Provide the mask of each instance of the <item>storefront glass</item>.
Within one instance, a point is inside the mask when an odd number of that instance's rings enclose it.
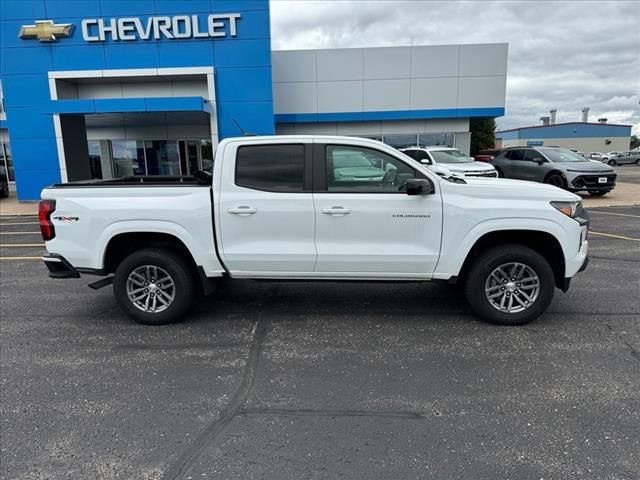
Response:
[[[0,166],[7,174],[9,181],[15,181],[15,177],[13,164],[11,151],[9,142],[2,142],[0,145]]]
[[[111,142],[112,150],[114,173],[115,177],[138,175],[146,175],[144,141],[127,141],[115,140]]]

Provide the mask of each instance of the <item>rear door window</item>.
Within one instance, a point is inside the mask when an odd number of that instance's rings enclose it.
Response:
[[[518,161],[524,161],[525,159],[525,150],[521,149],[516,149],[512,150],[509,150],[506,155],[507,158],[511,160]]]
[[[250,189],[275,192],[288,192],[295,193],[304,191],[305,155],[305,146],[301,144],[276,144],[272,145],[252,145],[239,147],[237,151],[235,179],[236,185]]]

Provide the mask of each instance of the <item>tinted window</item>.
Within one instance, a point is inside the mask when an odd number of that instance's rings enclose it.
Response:
[[[415,152],[414,158],[417,160],[429,159],[430,160],[428,153],[424,151],[419,150]]]
[[[407,180],[416,177],[416,171],[400,160],[377,150],[361,147],[335,146],[327,146],[325,159],[326,163],[327,186],[328,192],[361,193],[387,193],[391,192],[398,193]],[[352,159],[358,158],[357,162]]]
[[[506,157],[510,159],[511,160],[524,160],[525,152],[525,150],[521,150],[517,149],[515,150],[511,150],[507,152]]]
[[[304,145],[257,145],[255,146],[243,146],[238,149],[236,163],[236,185],[244,187],[259,190],[279,192],[302,192],[304,184]]]
[[[584,162],[587,160],[585,158],[567,149],[559,148],[541,148],[540,151],[544,153],[545,156],[553,162]]]
[[[404,150],[403,153],[408,156],[414,159],[418,159],[418,151],[416,150]]]
[[[526,150],[525,153],[525,160],[530,161],[543,160],[544,162],[544,156],[535,150]]]

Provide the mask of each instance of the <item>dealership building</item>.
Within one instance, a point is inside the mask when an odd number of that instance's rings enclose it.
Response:
[[[247,134],[340,134],[375,138],[395,146],[424,145],[450,145],[468,152],[470,143],[469,118],[504,115],[507,60],[507,44],[482,44],[284,51],[271,50],[268,1],[178,0],[1,0],[0,5],[0,75],[2,106],[0,113],[0,167],[6,170],[21,200],[36,200],[44,186],[57,182],[131,175],[186,175],[211,165],[216,145],[222,138]]]

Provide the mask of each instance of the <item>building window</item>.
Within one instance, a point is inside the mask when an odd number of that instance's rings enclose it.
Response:
[[[89,159],[92,179],[102,179],[103,177],[101,159],[100,142],[96,141],[88,141]]]
[[[455,134],[451,133],[421,134],[415,134],[392,134],[363,136],[363,137],[382,141],[387,144],[395,148],[403,148],[419,146],[443,146],[454,147]]]
[[[5,142],[0,142],[0,169],[4,170],[6,173],[9,181],[15,181],[15,176],[13,164],[9,141]]]
[[[111,141],[114,172],[114,177],[120,177],[138,175],[146,175],[145,154],[143,141],[115,141]]]
[[[454,147],[454,133],[441,133],[439,134],[420,134],[418,140],[418,146],[441,146]]]
[[[418,134],[398,134],[394,135],[383,135],[382,141],[387,144],[396,148],[404,148],[409,147],[416,146],[418,141]]]

